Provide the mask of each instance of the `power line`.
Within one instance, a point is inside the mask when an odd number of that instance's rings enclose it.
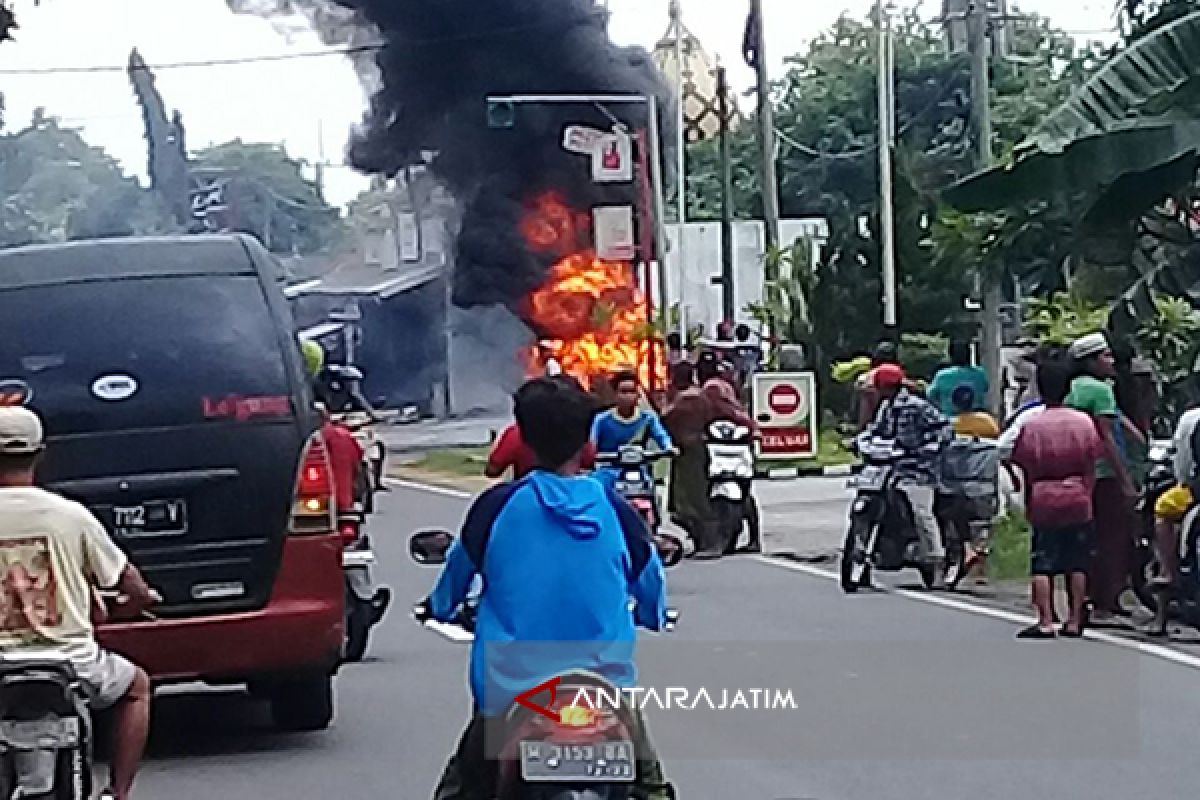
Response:
[[[252,56],[148,64],[137,68],[152,71],[232,66],[338,56],[349,56],[376,53],[388,46],[419,47],[498,38],[526,32],[564,28],[579,24],[580,20],[555,20],[534,22],[450,35],[424,38],[412,38],[394,37],[387,43],[380,42],[310,51]],[[131,68],[127,65],[107,65],[61,66],[38,68],[0,69],[0,76],[28,76],[103,73],[125,73]]]
[[[377,52],[383,48],[382,43],[358,46],[302,52],[203,60],[173,62],[135,67],[133,69],[153,71],[231,66],[315,58],[333,56],[350,56],[360,54]],[[101,73],[125,73],[131,68],[127,65],[113,65],[62,66],[39,68],[11,69],[0,69],[0,75],[11,76],[61,75]]]

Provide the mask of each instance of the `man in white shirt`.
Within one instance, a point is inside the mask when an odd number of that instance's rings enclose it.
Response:
[[[34,486],[34,472],[45,442],[41,422],[34,413],[22,407],[0,407],[0,659],[70,659],[79,677],[94,691],[92,706],[97,709],[113,708],[115,726],[109,795],[114,800],[128,800],[147,737],[152,690],[147,674],[122,656],[103,650],[95,640],[93,610],[100,616],[105,612],[97,590],[114,590],[118,593],[117,610],[122,614],[138,614],[161,600],[89,511],[82,506]]]
[[[1195,502],[1192,485],[1197,476],[1193,439],[1200,421],[1200,408],[1192,408],[1181,416],[1173,437],[1175,486],[1160,495],[1155,504],[1155,547],[1160,569],[1157,580],[1161,593],[1157,612],[1146,632],[1155,635],[1167,635],[1167,590],[1174,585],[1178,572],[1180,524]]]

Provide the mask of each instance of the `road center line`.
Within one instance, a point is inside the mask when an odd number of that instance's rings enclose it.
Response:
[[[440,495],[457,499],[469,499],[473,497],[472,493],[456,489],[448,488],[414,481],[392,478],[384,479],[388,485],[400,488]]]
[[[1033,616],[977,604],[957,598],[905,589],[893,589],[879,587],[882,591],[911,600],[1019,625],[1027,625],[1036,620]],[[1084,631],[1085,638],[1134,651],[1192,669],[1200,670],[1200,657],[1185,653],[1157,644],[1139,641],[1101,631],[1088,629]],[[798,563],[760,554],[753,559],[767,565],[802,573],[814,577],[835,581],[840,578],[836,572],[810,565]]]

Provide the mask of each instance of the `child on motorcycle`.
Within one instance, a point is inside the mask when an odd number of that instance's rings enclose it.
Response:
[[[613,408],[597,416],[592,426],[591,439],[599,454],[615,454],[623,447],[633,444],[646,448],[651,440],[663,451],[671,451],[675,446],[656,412],[647,408],[639,408],[642,394],[638,377],[633,371],[622,371],[613,376],[612,385],[616,393],[616,401]],[[608,487],[614,486],[619,469],[607,467],[597,471],[596,476]]]

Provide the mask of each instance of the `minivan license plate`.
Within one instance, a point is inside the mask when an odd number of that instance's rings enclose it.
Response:
[[[140,504],[112,506],[113,530],[119,535],[128,536],[182,534],[187,531],[187,512],[186,503],[183,499],[148,500]]]

